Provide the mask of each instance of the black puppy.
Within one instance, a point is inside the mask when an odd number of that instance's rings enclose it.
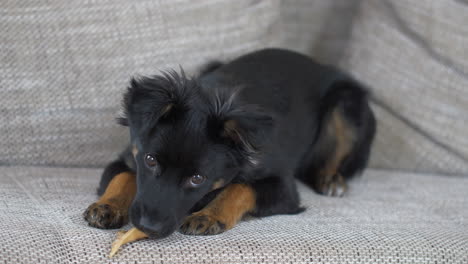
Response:
[[[302,211],[295,183],[296,177],[319,193],[336,196],[341,195],[346,188],[346,180],[365,168],[375,132],[375,119],[369,106],[366,91],[360,84],[336,69],[318,64],[309,58],[294,52],[277,49],[265,49],[241,57],[227,64],[212,64],[196,78],[188,78],[183,73],[167,72],[159,76],[133,79],[123,101],[126,115],[120,122],[130,127],[131,145],[122,155],[120,159],[108,165],[103,174],[98,192],[101,198],[87,209],[84,215],[90,226],[101,228],[118,228],[130,220],[133,225],[153,237],[164,237],[178,229],[184,234],[205,235],[218,234],[233,227],[244,215],[263,216],[278,214],[295,214]]]

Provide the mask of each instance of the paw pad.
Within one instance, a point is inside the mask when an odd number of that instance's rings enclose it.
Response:
[[[221,222],[217,220],[212,216],[203,214],[195,214],[186,218],[184,224],[180,228],[180,232],[189,235],[213,235],[221,233],[226,230],[226,225]]]
[[[98,228],[105,229],[109,229],[118,228],[122,226],[126,223],[127,219],[127,214],[123,213],[109,205],[110,204],[106,204],[92,203],[86,210],[83,214],[84,219],[88,222],[89,225]]]

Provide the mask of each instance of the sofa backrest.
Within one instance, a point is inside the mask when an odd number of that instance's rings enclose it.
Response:
[[[310,54],[324,62],[338,65],[369,86],[374,96],[373,105],[378,121],[378,132],[370,163],[371,167],[457,174],[468,172],[468,54],[468,5],[465,1],[357,0],[296,0],[292,1],[218,0],[192,1],[111,0],[95,1],[24,0],[10,1],[2,5],[0,44],[0,165],[102,166],[114,158],[127,142],[127,130],[113,122],[119,111],[121,96],[131,76],[156,74],[160,70],[182,66],[190,73],[194,73],[198,67],[213,59],[226,60],[255,49],[266,47],[283,47]]]
[[[371,167],[393,168],[425,172],[434,172],[452,174],[468,174],[468,2],[453,0],[442,1],[384,0],[362,0],[353,22],[353,29],[346,53],[341,62],[342,67],[352,72],[355,77],[371,87],[375,97],[374,109],[379,121],[376,143],[372,155]]]
[[[354,3],[344,0],[337,1],[307,0],[293,1],[215,0],[201,1],[183,0],[179,1],[125,0],[79,1],[44,0],[21,0],[2,3],[0,21],[2,27],[0,37],[0,164],[15,165],[94,166],[102,166],[113,159],[128,141],[126,129],[117,125],[114,120],[119,111],[121,96],[131,76],[156,74],[160,70],[182,66],[190,73],[200,66],[213,59],[225,60],[255,49],[271,46],[290,48],[303,52],[318,51],[324,59],[335,56],[330,47],[336,48],[344,41],[339,40],[350,25],[342,19],[332,23],[337,34],[324,34],[324,29],[332,24],[327,19],[337,12],[341,13]]]

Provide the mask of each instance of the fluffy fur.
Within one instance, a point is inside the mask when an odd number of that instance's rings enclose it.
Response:
[[[156,76],[136,78],[132,80],[123,100],[125,116],[119,121],[130,128],[131,146],[123,152],[120,159],[110,164],[103,174],[98,193],[104,196],[109,183],[118,174],[124,172],[136,172],[136,193],[129,211],[129,219],[134,225],[152,236],[164,237],[178,229],[185,234],[215,234],[231,228],[242,215],[265,216],[280,214],[295,214],[302,211],[294,179],[299,179],[321,194],[340,195],[346,188],[345,181],[360,172],[366,165],[375,131],[375,119],[368,105],[367,92],[363,86],[345,74],[331,67],[318,64],[304,55],[280,49],[265,49],[245,55],[226,64],[211,63],[194,78],[187,77],[183,72],[168,71]],[[90,207],[84,215],[91,225],[103,228],[116,227],[103,224],[104,213]],[[192,186],[193,175],[201,175],[205,180],[201,185]],[[154,157],[157,165],[148,167],[148,157]],[[114,217],[112,213],[113,204],[106,217]],[[235,204],[242,200],[242,205]],[[122,192],[120,196],[129,195]]]

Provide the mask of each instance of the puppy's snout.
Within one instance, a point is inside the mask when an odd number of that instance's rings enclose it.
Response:
[[[149,218],[145,217],[141,217],[137,222],[133,223],[135,227],[142,231],[150,237],[160,237],[161,230],[165,229],[164,228],[161,224],[157,223],[152,223]]]
[[[134,226],[148,235],[148,236],[156,238],[161,238],[165,237],[169,235],[175,231],[177,227],[177,223],[175,218],[170,214],[163,214],[156,211],[142,211],[140,206],[133,206],[131,214],[131,222]]]

